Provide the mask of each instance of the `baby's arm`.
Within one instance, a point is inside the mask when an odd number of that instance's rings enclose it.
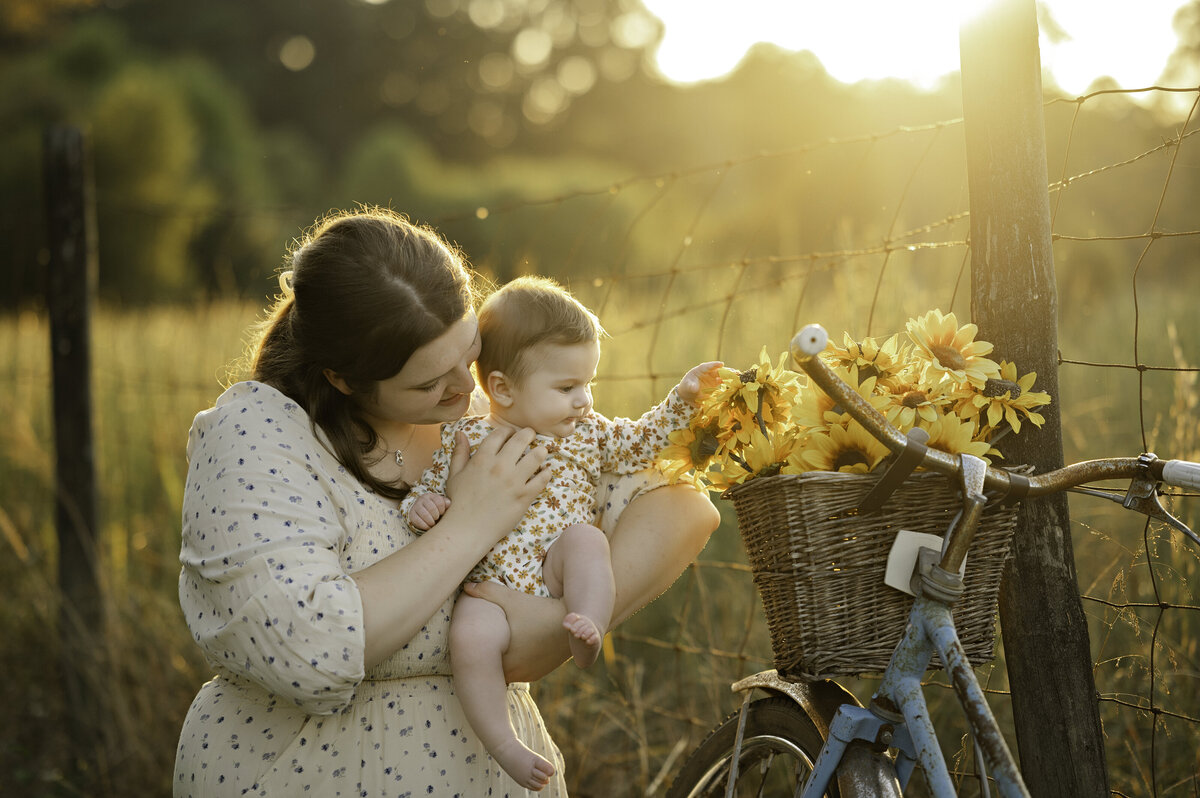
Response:
[[[421,531],[429,531],[450,506],[450,500],[441,493],[431,492],[425,492],[416,497],[408,508],[408,521],[410,526]]]
[[[718,369],[722,367],[723,363],[719,361],[713,361],[700,364],[688,371],[674,389],[678,396],[686,402],[693,403],[698,399],[701,392],[704,388],[713,386],[719,383]]]
[[[412,486],[408,494],[401,502],[400,510],[412,530],[419,533],[429,530],[446,511],[450,505],[450,499],[446,495],[446,483],[456,438],[453,423],[443,426],[441,438],[442,445],[434,452],[431,466],[424,471],[420,481]]]
[[[719,383],[718,370],[723,363],[714,361],[701,364],[688,371],[664,400],[635,421],[623,418],[601,420],[607,431],[600,438],[600,466],[602,470],[625,474],[632,473],[654,466],[658,454],[667,444],[669,434],[688,425],[694,412],[695,403],[705,388]]]

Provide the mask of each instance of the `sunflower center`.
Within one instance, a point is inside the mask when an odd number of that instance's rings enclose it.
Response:
[[[714,456],[718,448],[718,442],[717,438],[706,430],[698,434],[693,444],[694,459],[698,461],[704,461]]]
[[[751,368],[740,373],[739,377],[742,384],[748,384],[755,381],[757,378],[757,368]]]
[[[922,390],[910,390],[904,394],[901,403],[904,407],[911,408],[915,408],[920,406],[928,401],[927,395]]]
[[[966,365],[966,361],[961,352],[953,347],[939,344],[930,347],[930,351],[942,366],[951,370],[960,370],[964,369]]]
[[[833,464],[835,471],[847,466],[851,466],[861,464],[869,465],[870,461],[862,452],[856,449],[844,449],[838,453]]]
[[[1015,400],[1019,398],[1022,392],[1020,387],[1017,383],[1007,380],[996,378],[988,378],[981,393],[987,397],[998,397],[1008,394],[1010,400]]]

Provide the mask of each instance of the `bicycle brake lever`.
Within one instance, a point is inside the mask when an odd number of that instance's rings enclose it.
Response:
[[[1200,537],[1187,526],[1168,512],[1161,504],[1157,488],[1158,482],[1149,476],[1139,475],[1133,479],[1121,503],[1125,508],[1137,511],[1170,525],[1185,535],[1200,546]]]

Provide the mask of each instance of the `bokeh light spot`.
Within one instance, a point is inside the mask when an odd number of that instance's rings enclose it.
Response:
[[[646,14],[637,12],[627,12],[616,18],[612,24],[612,36],[614,43],[621,47],[631,49],[639,49],[647,46],[653,42],[658,35],[659,29],[654,19]]]
[[[299,72],[309,67],[315,58],[315,47],[313,43],[306,35],[294,35],[286,40],[280,48],[279,53],[279,60],[286,69],[295,72]]]
[[[528,120],[536,124],[544,124],[550,121],[565,109],[568,103],[568,96],[563,88],[556,79],[542,76],[535,80],[525,96],[523,104],[523,112]]]
[[[458,10],[459,6],[458,0],[425,0],[425,6],[431,16],[440,19],[444,19],[450,17]]]
[[[481,81],[489,88],[498,90],[507,88],[512,82],[515,71],[514,65],[510,57],[504,53],[490,53],[482,58],[479,65],[479,73]]]
[[[552,38],[547,32],[539,28],[525,28],[516,35],[512,43],[513,56],[518,63],[527,67],[536,67],[542,65],[548,60],[552,50]]]
[[[467,10],[470,19],[476,26],[482,29],[493,29],[501,25],[505,19],[505,7],[501,0],[470,0]]]
[[[574,55],[566,58],[558,65],[557,76],[558,81],[566,91],[574,95],[581,95],[586,93],[594,86],[597,76],[596,70],[591,61],[582,56]]]

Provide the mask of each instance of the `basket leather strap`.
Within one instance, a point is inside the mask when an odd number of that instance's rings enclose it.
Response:
[[[1004,498],[1003,504],[1011,504],[1019,502],[1025,498],[1029,491],[1030,487],[1030,482],[1028,478],[1021,474],[1013,472],[1009,472],[1009,489]]]
[[[858,510],[859,514],[871,513],[881,508],[891,495],[923,460],[928,448],[921,442],[908,437],[904,448],[859,504]]]

